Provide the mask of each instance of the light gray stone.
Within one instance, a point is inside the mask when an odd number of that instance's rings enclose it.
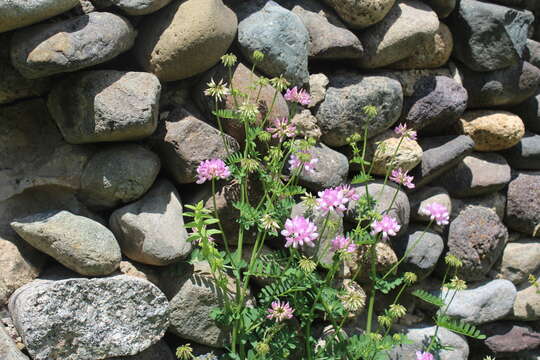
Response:
[[[453,203],[448,193],[444,188],[440,187],[425,187],[410,194],[409,198],[411,206],[411,219],[414,220],[424,222],[430,222],[430,217],[422,213],[421,209],[425,208],[428,205],[434,203],[438,203],[444,206],[449,210],[453,209]]]
[[[169,4],[173,0],[110,0],[113,4],[120,8],[125,12],[130,15],[136,15],[134,16],[142,15],[146,15],[154,12],[160,9]]]
[[[0,322],[0,358],[3,360],[29,360],[29,358],[21,352],[11,338],[2,324]]]
[[[530,321],[536,321],[540,320],[540,293],[537,287],[533,285],[529,285],[522,288],[517,292],[517,296],[513,305],[513,309],[511,313],[508,317],[515,320]]]
[[[514,284],[518,285],[527,281],[529,274],[535,274],[540,268],[540,242],[529,238],[530,239],[520,239],[519,241],[509,242],[504,249],[500,263],[497,268],[498,277],[512,281]]]
[[[311,74],[309,80],[309,84],[311,100],[308,106],[310,108],[314,108],[320,104],[325,99],[326,95],[327,88],[329,84],[329,80],[327,76],[321,72],[317,74]]]
[[[53,358],[68,360],[92,360],[120,356],[134,355],[146,349],[161,339],[169,325],[168,314],[168,301],[161,291],[148,281],[124,275],[94,279],[76,278],[55,281],[47,280],[37,280],[17,290],[10,298],[9,307],[15,326],[22,338],[33,360],[49,360]]]
[[[346,181],[349,169],[349,164],[346,156],[341,153],[330,148],[323,144],[318,144],[309,150],[313,158],[317,158],[318,161],[315,165],[313,173],[304,169],[300,172],[299,179],[299,183],[304,186],[315,191],[321,190],[325,188],[334,187],[342,184]]]
[[[3,1],[0,5],[0,32],[5,32],[14,29],[27,26],[55,16],[67,11],[79,4],[79,0],[51,0],[23,1],[14,0],[16,1]]]

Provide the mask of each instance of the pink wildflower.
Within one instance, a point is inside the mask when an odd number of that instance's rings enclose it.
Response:
[[[198,180],[195,182],[200,185],[206,181],[209,181],[215,178],[222,179],[228,178],[231,174],[229,169],[221,159],[209,159],[201,162],[197,169],[197,174]]]
[[[286,238],[286,242],[285,247],[290,247],[291,245],[296,248],[305,244],[312,247],[316,245],[312,242],[318,238],[317,228],[314,223],[307,219],[301,216],[297,216],[291,219],[287,219],[285,223],[285,229],[280,232]]]
[[[269,316],[268,314],[266,318],[276,320],[276,322],[280,322],[284,320],[291,319],[293,316],[294,309],[290,306],[288,302],[283,302],[283,303],[279,300],[272,302],[271,306],[268,310]]]
[[[395,133],[400,136],[409,138],[411,140],[417,140],[417,132],[408,128],[406,124],[399,124],[394,130]]]
[[[413,181],[414,177],[412,176],[408,176],[408,175],[407,171],[403,171],[403,169],[399,168],[392,170],[392,172],[390,178],[390,180],[394,182],[402,185],[410,189],[416,188],[415,187],[415,186],[412,181]]]
[[[305,150],[298,151],[299,155],[292,154],[291,157],[289,161],[289,169],[291,172],[294,170],[299,168],[303,166],[303,167],[306,171],[313,172],[315,171],[315,165],[318,163],[319,159],[312,156],[309,152]],[[311,157],[308,161],[304,161],[301,159],[302,155],[303,154],[309,154],[307,155]]]
[[[296,128],[294,124],[290,124],[288,118],[285,117],[281,118],[276,118],[272,121],[273,123],[273,127],[268,127],[267,130],[269,133],[273,134],[272,137],[282,139],[286,137],[291,138],[296,135]]]
[[[360,199],[360,195],[353,189],[351,189],[350,185],[346,184],[345,185],[341,185],[336,188],[337,189],[338,189],[342,192],[344,197],[350,202],[351,201],[357,201]]]
[[[384,215],[381,221],[376,220],[371,224],[372,230],[370,234],[375,235],[382,232],[382,238],[387,240],[389,236],[395,236],[401,227],[394,218],[387,215]]]
[[[434,360],[434,356],[430,353],[429,352],[425,352],[417,351],[416,354],[417,360]]]
[[[342,250],[348,253],[353,253],[357,250],[358,246],[352,242],[350,238],[338,235],[335,239],[333,239],[331,243],[332,245],[332,251],[336,252]]]
[[[320,198],[317,198],[317,209],[321,211],[323,214],[327,214],[330,211],[334,211],[339,214],[341,214],[346,211],[345,205],[348,201],[343,192],[338,188],[329,188],[317,193]]]
[[[439,203],[432,203],[423,207],[420,212],[424,215],[429,216],[431,220],[435,220],[437,224],[441,226],[449,224],[449,213],[447,208],[443,205]]]
[[[311,98],[309,93],[303,89],[299,90],[296,86],[291,89],[288,89],[285,94],[284,97],[287,101],[296,102],[300,104],[306,106],[310,104]]]

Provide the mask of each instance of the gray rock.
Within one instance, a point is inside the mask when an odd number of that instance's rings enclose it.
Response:
[[[508,186],[506,215],[505,222],[508,227],[516,231],[537,237],[540,237],[540,172],[519,172],[512,180]]]
[[[513,169],[526,170],[540,170],[540,135],[527,132],[517,145],[501,153],[506,159]]]
[[[332,6],[343,20],[352,28],[361,29],[377,23],[383,19],[394,5],[395,0],[324,0],[328,5]]]
[[[441,236],[433,232],[428,230],[424,232],[425,227],[415,226],[410,226],[405,235],[392,241],[392,247],[395,251],[398,258],[405,258],[400,265],[400,271],[410,271],[417,275],[419,280],[423,280],[433,272],[442,253],[444,248],[444,242]]]
[[[80,196],[82,200],[90,206],[96,208],[112,208],[121,204],[131,202],[141,197],[152,185],[160,170],[160,161],[157,155],[141,146],[133,144],[123,144],[108,147],[98,152],[88,161],[81,178],[81,189]]]
[[[419,188],[431,182],[443,174],[450,169],[458,165],[463,158],[472,152],[474,144],[473,140],[468,136],[460,135],[462,136],[443,136],[421,139],[419,143],[423,151],[422,160],[420,165],[411,171],[410,175],[414,176],[414,182],[417,188]]]
[[[532,359],[525,356],[524,352],[540,348],[540,332],[534,330],[533,328],[522,323],[514,324],[510,322],[497,322],[480,327],[481,331],[488,337],[484,341],[485,345],[490,352],[501,358],[509,358]]]
[[[457,166],[451,171],[447,172],[444,176],[439,179],[438,183],[447,189],[450,195],[458,198],[476,196],[495,192],[503,188],[511,180],[511,170],[507,162],[501,155],[494,153],[475,153],[462,159]]]
[[[389,77],[398,81],[399,81],[402,86],[404,97],[409,97],[413,95],[415,90],[415,86],[418,81],[424,77],[441,76],[452,78],[461,85],[460,77],[454,77],[449,68],[440,68],[436,69],[420,69],[398,70],[384,69],[374,70],[370,73],[373,75]]]
[[[325,99],[326,95],[327,88],[329,84],[329,80],[327,76],[322,73],[317,74],[311,74],[310,76],[309,85],[311,100],[310,104],[307,106],[310,108],[314,108],[318,106]]]
[[[445,130],[456,122],[464,112],[466,108],[468,96],[465,88],[449,77],[441,76],[422,77],[415,85],[413,96],[405,98],[402,118],[406,124],[410,127],[418,130],[423,129],[423,133],[436,134],[444,134]]]
[[[462,261],[463,265],[459,270],[460,277],[467,281],[476,281],[483,280],[500,256],[508,239],[508,231],[499,218],[494,212],[486,208],[477,206],[467,208],[460,213],[449,225],[448,237],[447,241],[448,253],[456,256]]]
[[[30,25],[55,16],[67,11],[79,4],[79,0],[41,0],[37,1],[8,1],[0,3],[0,33],[14,29]]]
[[[440,19],[443,19],[449,16],[455,8],[457,0],[422,0],[431,7],[437,14]]]
[[[509,314],[508,318],[516,320],[529,321],[536,321],[540,320],[540,293],[537,287],[533,285],[522,287],[519,291],[518,290],[511,314]]]
[[[531,39],[527,39],[526,46],[525,51],[524,49],[523,59],[528,62],[537,67],[540,67],[540,42]]]
[[[540,243],[533,239],[527,238],[529,239],[521,239],[518,241],[508,243],[504,249],[500,263],[497,268],[498,277],[512,281],[514,284],[518,285],[527,281],[529,274],[535,274],[540,268]]]
[[[127,20],[114,14],[103,12],[93,12],[89,14],[54,23],[42,24],[19,30],[15,32],[12,39],[11,56],[13,65],[24,77],[32,79],[65,72],[70,72],[105,62],[130,49],[136,36],[136,32]]]
[[[403,98],[402,90],[398,81],[386,77],[376,76],[363,76],[356,73],[339,73],[330,77],[330,85],[327,90],[326,97],[315,114],[322,132],[322,141],[329,146],[342,146],[347,144],[346,138],[355,133],[363,133],[364,127],[368,124],[368,136],[373,137],[382,133],[396,122],[401,113]],[[378,112],[376,116],[366,124],[367,117],[363,111],[364,106],[375,106]]]
[[[517,105],[536,93],[537,89],[540,84],[540,70],[527,62],[519,62],[511,66],[500,70],[488,72],[476,72],[469,70],[464,67],[458,67],[463,75],[463,85],[466,89],[469,97],[468,104],[468,108],[488,108],[492,107]]]
[[[540,94],[536,94],[538,95],[532,96],[517,106],[512,108],[512,112],[520,116],[524,123],[527,130],[535,133],[540,134]]]
[[[120,8],[125,12],[130,15],[146,15],[154,12],[160,9],[169,4],[173,0],[110,0],[113,4]]]
[[[49,116],[45,103],[39,99],[17,102],[18,103],[0,108],[0,153],[4,154],[0,158],[0,201],[20,193],[27,189],[40,186],[55,185],[71,190],[80,190],[80,180],[83,168],[93,152],[93,148],[67,144]]]
[[[383,67],[391,64],[408,57],[413,53],[417,46],[430,37],[433,37],[439,28],[439,22],[436,13],[428,6],[421,2],[413,0],[399,0],[386,15],[383,20],[372,26],[362,31],[359,35],[360,40],[364,48],[364,54],[361,59],[355,62],[359,67],[369,69]]]
[[[73,214],[68,211],[63,210],[40,213],[17,219],[11,223],[12,228],[16,231],[18,235],[35,248],[49,255],[68,268],[82,275],[94,276],[111,274],[118,268],[121,258],[120,248],[112,232],[99,223],[88,218]]]
[[[300,18],[295,14],[282,7],[273,1],[269,1],[263,8],[247,17],[238,24],[238,40],[241,52],[250,60],[254,51],[258,50],[264,52],[264,59],[255,65],[258,69],[273,77],[282,75],[290,82],[295,85],[301,86],[309,84],[308,61],[310,37],[308,31]]]
[[[461,0],[456,9],[449,18],[449,25],[452,30],[455,44],[454,49],[454,56],[474,71],[492,71],[506,68],[520,61],[526,45],[528,30],[534,19],[533,13],[521,11],[515,9],[473,0]]]
[[[390,353],[390,360],[417,360],[416,351],[423,351],[429,343],[436,330],[435,326],[430,327],[416,328],[412,328],[406,331],[405,334],[409,340],[413,341],[413,344],[407,344],[393,349]],[[437,355],[439,360],[468,360],[469,348],[467,341],[462,337],[444,328],[439,328],[437,332],[442,344],[453,348],[450,350],[441,350]]]
[[[186,241],[188,235],[184,225],[182,214],[183,210],[178,193],[172,184],[165,180],[158,182],[139,200],[114,211],[110,218],[110,227],[118,240],[123,253],[131,259],[148,265],[166,265],[185,258],[191,252],[191,244]]]
[[[38,280],[24,286],[16,291],[10,299],[9,309],[15,325],[25,344],[28,351],[34,360],[47,360],[53,358],[59,358],[67,360],[90,360],[119,356],[134,355],[146,349],[161,339],[168,325],[168,303],[166,298],[157,287],[147,281],[124,275],[94,279],[74,278],[56,281]]]
[[[80,73],[69,77],[55,86],[48,98],[48,107],[66,141],[77,144],[84,143],[138,140],[151,135],[157,127],[158,109],[161,86],[158,79],[153,74],[136,72],[125,72],[110,70],[100,70]]]
[[[452,211],[450,215],[451,220],[455,219],[462,211],[470,207],[474,207],[478,206],[489,209],[496,213],[502,221],[504,219],[506,206],[506,195],[500,192],[495,192],[490,194],[474,197],[470,197],[462,199],[452,199]]]
[[[499,279],[493,280],[475,288],[460,291],[452,290],[445,290],[442,295],[444,299],[446,295],[446,314],[472,324],[482,324],[501,319],[511,312],[517,293],[516,287],[508,280]],[[448,307],[448,303],[453,296],[453,300]]]
[[[29,360],[29,358],[21,352],[11,338],[2,324],[0,322],[0,357],[4,360]]]
[[[160,287],[167,296],[170,302],[170,324],[169,331],[182,338],[216,348],[224,347],[229,342],[229,333],[226,329],[219,327],[211,317],[212,311],[222,306],[226,296],[232,296],[228,294],[223,294],[219,287],[215,284],[208,263],[202,262],[192,265],[185,263],[180,263],[171,266],[164,271],[160,279]],[[234,293],[234,281],[230,276],[227,280],[232,293]]]
[[[416,191],[415,191],[409,195],[409,198],[411,206],[411,219],[414,220],[424,222],[429,222],[430,218],[422,213],[421,209],[425,208],[428,205],[434,203],[438,203],[444,206],[448,209],[453,209],[453,203],[448,193],[444,188],[440,187],[425,187]]]
[[[313,172],[302,170],[299,177],[299,183],[304,186],[315,191],[321,190],[325,188],[334,187],[342,184],[346,181],[349,169],[349,165],[347,157],[341,153],[334,150],[322,144],[317,144],[310,149],[310,152],[314,158],[318,159]]]
[[[184,107],[178,107],[169,113],[165,120],[160,121],[157,132],[148,140],[151,146],[161,158],[164,167],[171,175],[175,181],[181,184],[195,182],[197,178],[197,168],[202,161],[214,158],[225,159],[231,153],[239,149],[238,142],[229,135],[221,134],[219,130],[209,125],[194,115]]]
[[[173,355],[173,353],[170,348],[164,340],[160,340],[160,341],[141,352],[135,355],[129,356],[124,356],[109,358],[106,360],[174,360],[178,359]]]

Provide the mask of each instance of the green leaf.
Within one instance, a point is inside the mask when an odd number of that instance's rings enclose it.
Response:
[[[241,119],[241,114],[229,109],[219,109],[221,110],[216,110],[212,111],[212,114],[216,116],[216,117],[228,119]]]
[[[351,180],[351,184],[362,184],[370,181],[373,180],[373,177],[368,174],[358,174]]]
[[[392,280],[387,280],[377,277],[375,279],[371,279],[375,281],[375,288],[380,291],[384,294],[387,294],[399,286],[403,283],[404,279],[403,277],[399,277]]]
[[[460,320],[460,321],[453,319],[445,315],[441,315],[436,318],[436,323],[439,327],[443,327],[455,333],[465,336],[481,340],[485,339],[486,335],[482,334],[475,326],[464,322]]]
[[[444,306],[446,304],[445,303],[443,299],[439,297],[429,293],[426,291],[419,289],[412,292],[412,295],[423,300],[423,301],[436,306],[440,308]]]

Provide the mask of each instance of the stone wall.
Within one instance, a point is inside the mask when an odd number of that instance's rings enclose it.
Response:
[[[257,75],[251,73],[253,50],[261,50],[265,54],[255,73],[273,78],[282,74],[294,85],[311,90],[312,100],[294,121],[308,134],[321,139],[315,150],[321,162],[314,176],[303,176],[303,185],[314,191],[348,182],[356,170],[347,164],[346,138],[362,129],[365,105],[377,106],[378,113],[370,125],[368,153],[376,175],[384,175],[390,154],[375,150],[375,143],[384,142],[388,153],[396,147],[392,128],[401,122],[418,131],[418,140],[402,144],[395,163],[415,176],[416,190],[401,193],[395,210],[403,229],[390,250],[400,256],[417,238],[428,221],[418,209],[434,200],[452,208],[451,223],[444,229],[433,229],[405,260],[404,267],[419,274],[428,288],[441,274],[443,254],[452,253],[463,259],[462,277],[469,282],[469,290],[458,293],[449,313],[478,325],[489,337],[483,342],[470,342],[444,331],[439,336],[454,347],[440,358],[458,360],[494,353],[499,358],[540,359],[540,296],[527,280],[529,274],[540,275],[540,25],[540,1],[534,0],[230,0],[0,0],[0,279],[0,359],[174,359],[171,349],[185,341],[192,343],[198,354],[220,353],[227,336],[207,315],[219,303],[213,291],[198,279],[210,276],[205,264],[191,266],[184,262],[192,250],[181,214],[184,204],[209,198],[209,187],[195,184],[197,164],[204,159],[226,156],[224,143],[210,113],[214,102],[203,94],[207,83],[225,78],[226,70],[218,64],[222,55],[233,51],[241,60],[233,69],[233,86],[244,90]],[[429,309],[411,305],[406,332],[418,344],[431,333]],[[230,220],[224,230],[235,231],[227,185],[218,198],[221,216]],[[243,142],[241,128],[226,123],[227,143],[235,149]],[[278,95],[271,117],[288,116],[287,102]],[[414,359],[415,346],[395,350],[391,359]],[[272,101],[273,89],[264,87],[260,97],[266,106]],[[382,193],[382,204],[393,194]]]

